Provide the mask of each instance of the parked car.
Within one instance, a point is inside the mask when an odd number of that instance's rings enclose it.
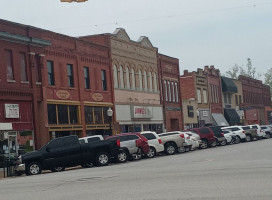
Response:
[[[218,126],[210,126],[209,128],[211,129],[213,133],[215,138],[216,138],[217,144],[218,145],[225,146],[227,143],[225,136],[224,138],[224,133],[223,133],[221,128]]]
[[[235,144],[237,144],[241,142],[241,141],[245,141],[246,137],[245,132],[241,127],[242,126],[229,126],[227,127],[223,127],[220,129],[225,130],[231,130],[236,136]]]
[[[241,127],[245,132],[246,137],[245,141],[247,142],[251,141],[255,139],[258,139],[257,129],[253,129],[249,127],[251,126],[241,126]]]
[[[188,130],[199,135],[202,141],[201,145],[200,143],[200,148],[205,149],[209,146],[214,147],[216,146],[216,138],[215,138],[213,133],[211,129],[207,127],[203,127],[199,128],[195,128],[191,129]]]
[[[162,133],[158,134],[162,141],[162,143],[164,146],[164,150],[166,154],[171,155],[175,154],[176,152],[180,152],[184,151],[185,147],[186,145],[187,147],[187,143],[185,143],[185,141],[184,134],[175,132],[170,132],[172,133]]]
[[[148,131],[144,131],[139,133],[144,136],[144,137],[148,139],[149,148],[149,152],[145,155],[149,158],[152,158],[159,153],[163,152],[164,150],[164,145],[162,144],[162,140],[160,138],[157,134],[156,132]]]
[[[202,142],[202,141],[199,135],[190,131],[186,131],[186,132],[190,137],[191,139],[197,141],[198,142],[198,146],[195,148],[191,148],[191,150],[195,150],[195,149],[199,148]]]
[[[257,134],[260,140],[261,139],[266,138],[266,136],[265,132],[261,129],[260,125],[256,124],[252,124],[254,125],[247,125],[252,129],[256,129],[257,130]]]
[[[271,126],[267,125],[263,125],[261,126],[260,126],[263,131],[265,132],[266,136],[265,135],[266,139],[268,139],[272,137],[272,130]]]
[[[185,142],[188,144],[186,148],[185,146],[185,150],[187,151],[194,150],[198,148],[199,148],[199,143],[198,138],[192,135],[193,133],[189,131],[181,131],[183,132],[180,132],[184,134]],[[200,138],[199,135],[198,137]]]
[[[109,136],[104,139],[109,140],[120,140],[120,147],[125,151],[127,155],[129,155],[131,159],[136,160],[137,160],[141,159],[143,155],[148,153],[149,151],[148,139],[143,136],[139,133],[120,133],[122,134],[118,134],[111,136]]]
[[[120,141],[108,141],[102,140],[95,143],[88,143],[80,144],[77,135],[70,135],[72,136],[67,136],[53,139],[39,150],[30,152],[23,155],[19,158],[20,164],[14,170],[19,171],[25,170],[26,175],[34,175],[41,174],[42,170],[61,171],[68,167],[93,163],[97,166],[105,166],[109,164],[111,157],[116,157],[122,149],[120,147]]]
[[[230,130],[224,129],[226,130],[222,130],[223,133],[225,138],[226,138],[227,142],[227,144],[234,144],[236,139],[236,135]]]

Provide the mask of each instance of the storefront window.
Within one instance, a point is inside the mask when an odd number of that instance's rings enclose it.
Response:
[[[94,107],[95,122],[95,124],[103,124],[102,119],[102,111],[101,107]]]
[[[103,107],[103,110],[104,122],[106,124],[110,123],[111,116],[110,118],[107,114],[107,112],[109,108],[107,107]]]
[[[48,123],[51,124],[57,124],[56,113],[56,105],[52,104],[48,104]]]
[[[77,106],[69,106],[70,121],[70,124],[77,124],[78,122],[77,110]]]
[[[84,107],[85,119],[85,123],[88,124],[93,124],[93,109],[92,108],[94,107],[86,106]]]
[[[58,105],[58,120],[59,124],[69,124],[68,121],[68,106],[66,105]]]

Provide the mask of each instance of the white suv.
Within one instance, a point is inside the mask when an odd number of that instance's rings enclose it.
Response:
[[[266,134],[261,128],[258,124],[253,124],[255,125],[247,125],[252,129],[256,129],[257,130],[257,134],[260,140],[261,139],[266,138]]]
[[[144,137],[148,139],[148,143],[150,148],[149,147],[149,152],[145,155],[149,158],[152,158],[159,153],[164,151],[164,145],[162,144],[162,140],[160,138],[157,134],[156,132],[148,131],[144,131],[139,133],[144,136]]]
[[[244,141],[245,141],[246,137],[245,131],[243,130],[241,126],[231,126],[227,127],[223,127],[220,129],[225,130],[227,130],[225,129],[230,130],[236,135],[236,139],[235,141],[236,145],[238,142],[239,144],[241,140]]]

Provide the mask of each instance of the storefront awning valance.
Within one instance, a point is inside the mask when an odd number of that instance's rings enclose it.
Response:
[[[221,126],[229,126],[229,125],[224,116],[222,115],[224,114],[218,113],[212,113],[212,117],[213,119],[214,125]]]
[[[237,112],[234,109],[226,108],[224,110],[224,115],[230,126],[231,125],[235,125],[240,124],[240,117]]]
[[[231,78],[223,77],[221,77],[222,83],[222,92],[237,93],[237,87],[234,82]]]

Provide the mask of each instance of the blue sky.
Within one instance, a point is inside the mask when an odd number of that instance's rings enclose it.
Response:
[[[117,0],[113,1],[99,0],[100,1],[90,0],[84,3],[62,3],[58,0],[9,0],[0,2],[0,18],[11,21],[29,25],[72,36],[89,35],[103,33],[112,33],[115,29],[120,27],[125,28],[128,34],[132,40],[137,40],[141,36],[147,36],[155,47],[159,47],[159,52],[179,59],[180,63],[181,73],[185,68],[190,71],[202,68],[206,65],[213,65],[223,73],[236,64],[241,65],[246,65],[247,58],[251,58],[253,66],[262,74],[272,67],[272,0],[153,0]]]

